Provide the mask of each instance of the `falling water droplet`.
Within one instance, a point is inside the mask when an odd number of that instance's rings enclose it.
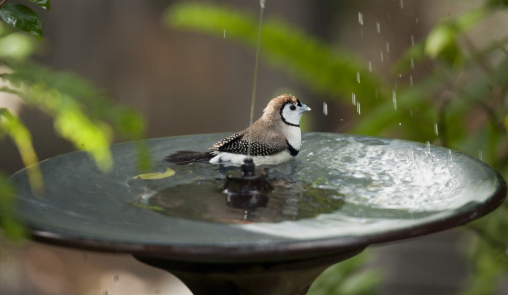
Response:
[[[399,78],[402,78],[402,73],[399,73]]]
[[[430,150],[430,143],[431,142],[427,141],[426,140],[427,152],[429,155],[431,151]]]
[[[360,104],[358,101],[357,106],[357,112],[360,116],[361,113]]]
[[[352,95],[352,101],[353,105],[356,105],[356,98],[354,92]]]
[[[417,24],[419,20],[418,19],[417,17],[415,20],[415,21]]]
[[[369,72],[372,72],[372,62],[370,61],[369,60],[368,65]]]
[[[399,126],[401,126],[401,124],[403,123],[399,122]]]
[[[380,33],[380,23],[378,22],[376,22],[376,28],[378,33]]]
[[[412,88],[413,84],[413,79],[412,75],[409,76],[410,81],[410,85]]]
[[[390,51],[390,47],[389,42],[386,42],[386,52],[389,53]]]
[[[449,159],[450,163],[453,163],[453,159],[451,150],[448,150],[449,155]]]
[[[358,12],[358,20],[361,26],[362,24],[363,26],[363,14],[360,12]]]
[[[482,150],[479,150],[479,159],[483,161],[483,159]]]
[[[414,35],[411,35],[411,42],[412,46],[415,46],[415,42]]]
[[[326,117],[328,114],[328,110],[327,103],[325,102],[323,102],[323,112]]]
[[[226,30],[224,29],[223,33],[223,37],[226,38]]]
[[[357,82],[360,83],[361,82],[360,78],[360,74],[357,70],[356,74]]]
[[[397,104],[396,91],[394,88],[392,91],[392,95],[393,105],[394,109],[397,110]]]
[[[382,50],[380,53],[380,58],[381,62],[384,62],[384,54]]]
[[[438,124],[436,123],[434,123],[434,131],[436,136],[438,136],[439,135],[438,130]]]
[[[404,7],[403,0],[400,0],[400,6],[402,10]]]
[[[414,69],[414,60],[412,57],[410,60],[411,69]]]
[[[263,8],[265,8],[265,4],[266,0],[260,0],[260,4],[261,8],[265,9]]]

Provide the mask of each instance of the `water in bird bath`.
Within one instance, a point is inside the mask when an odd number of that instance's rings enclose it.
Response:
[[[134,179],[128,182],[132,190],[139,192],[141,203],[163,215],[170,217],[221,223],[243,223],[249,230],[291,237],[318,237],[330,234],[358,234],[373,232],[387,226],[394,227],[440,218],[442,213],[482,201],[476,192],[495,188],[485,188],[482,182],[485,177],[483,170],[462,171],[464,161],[476,161],[457,152],[425,144],[387,139],[323,133],[312,133],[303,135],[302,150],[295,160],[280,165],[260,167],[268,170],[270,180],[276,189],[265,198],[257,200],[258,204],[233,204],[221,190],[225,172],[224,167],[202,163],[174,167],[176,175],[164,181],[150,182]],[[206,147],[208,142],[198,143]]]

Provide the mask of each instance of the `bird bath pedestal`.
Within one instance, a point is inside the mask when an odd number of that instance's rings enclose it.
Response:
[[[113,170],[107,173],[100,172],[86,153],[78,152],[63,155],[40,163],[46,190],[43,196],[34,196],[30,190],[25,169],[21,170],[9,179],[17,186],[17,215],[29,227],[33,240],[69,247],[99,251],[131,254],[140,261],[171,272],[181,279],[195,294],[305,294],[313,280],[327,267],[356,255],[369,245],[429,234],[461,225],[487,214],[501,204],[506,194],[506,185],[498,173],[481,161],[448,149],[407,141],[328,133],[308,133],[303,135],[302,149],[296,160],[268,168],[269,178],[276,189],[265,199],[246,202],[234,202],[220,192],[226,167],[204,163],[170,167],[177,173],[169,178],[147,180],[132,178],[140,174],[136,167],[136,143],[117,144],[111,147],[115,163]],[[164,172],[168,165],[160,160],[177,150],[204,149],[225,136],[221,133],[146,140],[154,165],[153,171]]]

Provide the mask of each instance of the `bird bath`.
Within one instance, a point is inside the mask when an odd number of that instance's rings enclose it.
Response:
[[[19,188],[17,195],[17,214],[30,228],[33,240],[69,247],[109,252],[130,253],[140,261],[169,271],[177,276],[196,294],[304,294],[314,279],[327,267],[356,255],[369,245],[419,236],[459,226],[489,213],[502,202],[506,194],[506,184],[499,174],[483,162],[455,151],[414,142],[352,135],[324,133],[305,133],[302,148],[295,160],[276,166],[266,167],[275,190],[266,198],[236,201],[228,199],[220,190],[227,167],[202,163],[180,166],[169,166],[177,173],[169,178],[153,180],[136,179],[136,149],[133,143],[116,144],[111,147],[115,162],[113,172],[101,173],[85,152],[74,152],[40,162],[47,192],[42,196],[32,196],[25,170],[21,170],[9,179]],[[164,172],[168,164],[159,160],[170,153],[191,148],[204,150],[225,134],[207,134],[146,140],[155,163],[154,171]]]

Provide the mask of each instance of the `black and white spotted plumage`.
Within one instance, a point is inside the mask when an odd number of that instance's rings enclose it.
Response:
[[[252,132],[251,155],[255,164],[278,164],[289,160],[295,157],[299,152],[301,141],[301,133],[299,123],[302,114],[311,109],[299,101],[296,97],[286,94],[277,97],[271,100],[263,112],[263,116],[252,125]],[[209,148],[210,152],[178,152],[165,158],[166,161],[177,164],[186,164],[192,162],[201,162],[208,161],[211,163],[223,163],[230,162],[234,164],[241,164],[246,156],[249,146],[249,128],[239,132],[235,133],[217,142]]]
[[[239,133],[236,133],[232,135],[225,138],[213,145],[210,149],[215,151],[222,152],[227,152],[237,154],[247,154],[249,146],[248,137],[243,134]],[[253,141],[251,145],[251,156],[267,156],[276,154],[284,150],[285,146],[276,144],[268,143],[261,143],[257,141]]]

